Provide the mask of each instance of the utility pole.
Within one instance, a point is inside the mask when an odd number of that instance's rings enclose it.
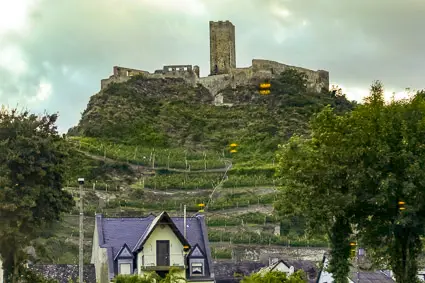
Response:
[[[184,237],[186,240],[187,232],[187,224],[186,220],[187,222],[186,217],[186,205],[184,205]]]
[[[83,222],[84,218],[83,203],[83,194],[84,178],[78,178],[80,197],[80,206],[79,227],[79,283],[83,283],[83,243],[84,237]]]

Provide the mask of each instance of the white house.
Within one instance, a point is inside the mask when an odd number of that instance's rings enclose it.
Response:
[[[184,219],[183,217],[170,217],[165,211],[157,217],[152,215],[142,218],[103,218],[101,214],[96,215],[91,264],[95,265],[97,283],[108,283],[119,274],[137,274],[141,275],[146,272],[154,272],[163,277],[168,273],[171,268],[176,268],[180,270],[180,276],[193,283],[215,283],[210,249],[204,215],[198,215]]]
[[[317,267],[313,262],[304,260],[274,259],[270,261],[269,266],[260,269],[257,273],[263,274],[268,272],[277,271],[286,273],[288,276],[299,270],[303,270],[307,277],[309,283],[315,283],[317,279]]]

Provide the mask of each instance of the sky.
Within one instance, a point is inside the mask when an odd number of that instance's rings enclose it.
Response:
[[[397,98],[407,97],[406,87],[415,90],[425,88],[425,39],[422,29],[425,25],[425,1],[419,0],[245,0],[0,0],[0,105],[11,107],[26,108],[36,113],[59,113],[58,127],[61,132],[66,132],[68,128],[77,124],[91,96],[100,90],[100,80],[110,76],[114,65],[151,71],[161,69],[163,65],[182,64],[200,65],[202,77],[208,75],[209,65],[209,21],[229,20],[236,26],[236,59],[238,68],[250,66],[253,58],[271,60],[315,70],[322,69],[329,71],[331,84],[340,86],[349,99],[361,102],[374,80],[381,80],[385,87],[388,100],[393,94]]]

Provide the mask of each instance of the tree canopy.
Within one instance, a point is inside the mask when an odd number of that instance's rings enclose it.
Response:
[[[26,256],[24,250],[43,228],[47,224],[60,219],[61,214],[70,210],[74,203],[71,195],[62,190],[63,175],[65,170],[64,161],[67,156],[68,148],[63,138],[58,134],[55,124],[58,116],[56,114],[50,115],[38,116],[25,111],[20,113],[17,109],[8,110],[3,107],[0,111],[0,254],[3,261],[3,266],[5,273],[5,282],[16,282]]]
[[[118,275],[118,276],[114,278],[113,282],[116,283],[182,283],[187,282],[185,278],[181,276],[181,272],[179,269],[173,268],[167,273],[167,274],[164,278],[160,277],[157,273],[153,272],[144,273],[143,275]]]
[[[272,272],[267,272],[263,274],[261,273],[255,273],[242,279],[241,283],[303,283],[307,282],[305,278],[305,273],[301,271],[298,271],[294,273],[289,276],[288,277],[286,273],[277,271],[270,271]]]
[[[421,91],[410,99],[385,103],[383,87],[379,81],[372,84],[370,96],[366,98],[364,103],[349,113],[338,115],[328,106],[311,121],[311,137],[295,136],[279,150],[279,175],[284,177],[282,196],[276,207],[283,215],[296,214],[306,216],[311,231],[327,231],[331,244],[330,270],[338,282],[346,282],[349,269],[350,241],[355,241],[383,260],[383,268],[388,267],[392,269],[398,282],[417,282],[417,257],[422,249],[420,238],[424,234],[425,218],[425,150],[425,102],[424,95]]]

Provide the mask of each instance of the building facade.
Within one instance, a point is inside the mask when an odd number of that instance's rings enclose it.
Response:
[[[91,263],[95,265],[96,273],[96,280],[101,283],[108,283],[119,274],[129,275],[134,274],[142,275],[150,272],[154,272],[163,278],[173,269],[178,270],[178,276],[184,278],[189,282],[198,282],[211,283],[215,282],[214,277],[213,266],[204,216],[198,215],[189,218],[177,217],[171,218],[165,211],[156,217],[152,215],[142,218],[103,218],[101,214],[96,215],[96,219]]]

